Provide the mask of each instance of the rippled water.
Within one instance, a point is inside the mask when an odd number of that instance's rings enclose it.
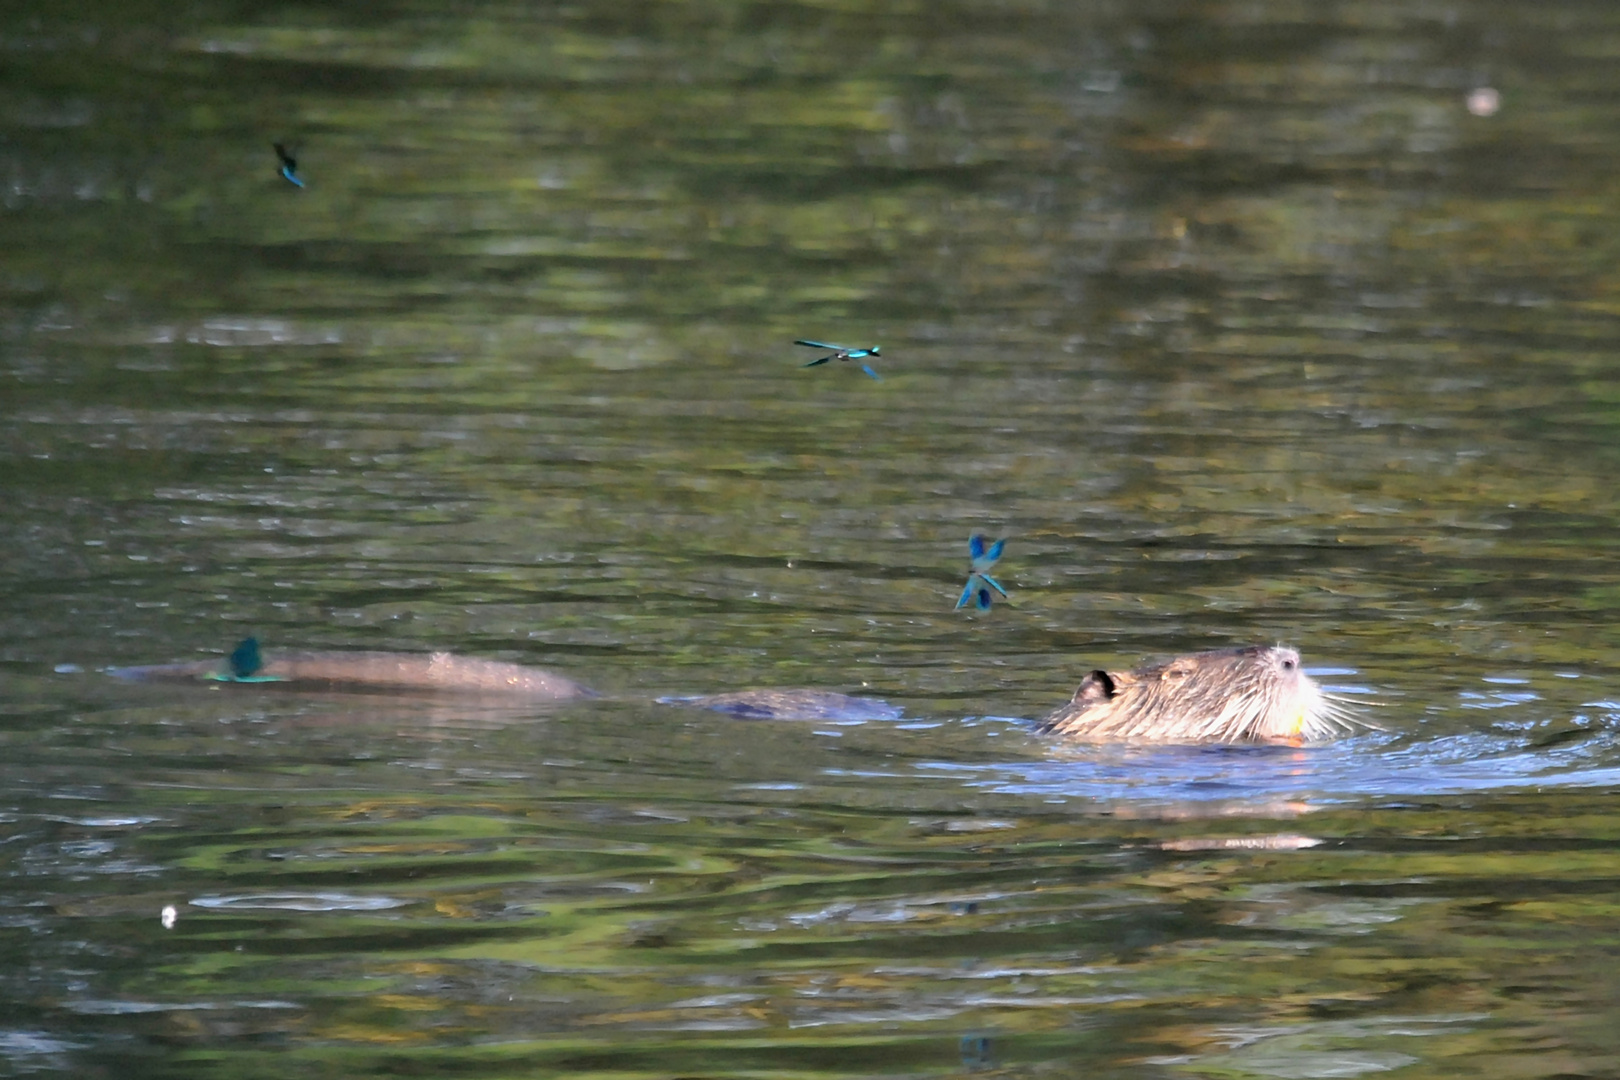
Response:
[[[1620,651],[1610,615],[1620,594],[1617,207],[1620,16],[1607,4],[1259,3],[1243,4],[723,4],[14,7],[0,26],[0,1075],[140,1076],[1049,1074],[1258,1077],[1601,1075],[1612,1070]],[[1319,681],[1360,702],[1377,730],[1309,749],[1065,747],[1028,730],[1091,669],[1250,640],[1297,644]],[[251,633],[273,648],[441,649],[556,668],[605,691],[600,700],[549,708],[423,698],[121,685],[100,669],[220,654]],[[883,697],[900,721],[759,723],[654,703],[748,686],[811,686]],[[987,614],[955,612],[972,531],[1010,539],[998,576],[1013,595]],[[792,345],[800,336],[882,347],[877,380]],[[292,144],[306,188],[280,179],[271,142]]]

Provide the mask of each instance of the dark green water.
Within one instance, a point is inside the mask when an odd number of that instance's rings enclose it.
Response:
[[[1608,3],[586,3],[574,5],[9,5],[0,23],[0,1074],[129,1077],[1082,1075],[1100,1077],[1604,1076],[1613,1073],[1620,880],[1620,495],[1620,10]],[[1321,682],[1364,700],[1381,731],[1309,749],[1069,748],[1027,730],[1092,668],[1235,642],[1296,643]],[[556,668],[606,691],[602,700],[556,708],[118,684],[99,669],[219,654],[250,633],[275,646],[453,651]],[[908,719],[869,724],[751,723],[652,704],[655,696],[794,684],[883,696]],[[972,531],[1007,537],[1007,601],[986,614],[954,612]],[[798,336],[882,346],[878,381],[791,345]],[[271,142],[292,144],[306,188],[279,178]],[[1467,108],[1478,87],[1500,91],[1494,115]]]

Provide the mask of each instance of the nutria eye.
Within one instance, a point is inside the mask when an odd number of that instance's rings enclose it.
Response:
[[[1284,659],[1282,662],[1282,666],[1285,671],[1293,671],[1296,665],[1295,661],[1291,659]]]

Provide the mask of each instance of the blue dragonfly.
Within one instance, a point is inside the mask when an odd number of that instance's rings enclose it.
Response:
[[[263,667],[263,661],[256,637],[249,637],[239,643],[228,658],[229,672],[218,672],[204,676],[215,681],[251,683],[286,681],[280,676],[257,674]]]
[[[992,604],[991,589],[1005,598],[1009,597],[1006,591],[988,572],[1001,557],[1006,542],[1004,538],[988,546],[983,535],[974,533],[969,540],[971,567],[965,587],[956,605],[958,610],[968,605],[970,601],[981,611],[989,610]]]
[[[876,346],[857,348],[810,340],[797,339],[794,344],[824,350],[831,350],[830,354],[803,365],[804,367],[819,366],[833,360],[847,361],[852,360],[860,361],[870,357],[880,357],[880,347]],[[862,363],[862,370],[875,380],[883,380],[870,365]]]
[[[291,183],[300,188],[305,186],[304,182],[297,174],[297,162],[295,156],[282,144],[273,142],[273,148],[278,158],[280,165],[279,174]]]

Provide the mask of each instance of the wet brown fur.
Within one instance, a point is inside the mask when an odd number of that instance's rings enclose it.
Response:
[[[509,663],[453,655],[448,653],[336,652],[266,653],[253,679],[242,681],[249,685],[292,688],[302,687],[407,692],[433,692],[512,695],[539,700],[566,700],[596,696],[593,691],[579,683],[549,671]],[[113,675],[136,681],[237,681],[229,678],[230,666],[223,660],[116,669]]]
[[[1041,721],[1039,731],[1090,741],[1199,742],[1301,742],[1325,739],[1362,725],[1346,705],[1325,695],[1303,671],[1298,652],[1286,647],[1247,646],[1184,655],[1129,672],[1093,671],[1085,677],[1071,700]]]

